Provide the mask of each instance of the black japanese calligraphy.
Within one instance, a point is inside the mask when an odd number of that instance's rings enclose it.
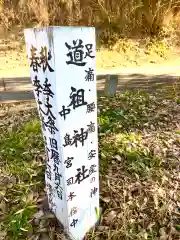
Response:
[[[30,67],[32,67],[34,72],[38,72],[38,68],[41,68],[41,65],[44,73],[48,67],[48,69],[50,72],[54,72],[54,71],[50,65],[49,62],[52,58],[51,51],[49,50],[48,52],[46,45],[45,47],[41,47],[41,51],[39,52],[39,56],[37,56],[37,48],[36,48],[33,46],[31,46],[30,53],[31,57],[30,55]]]
[[[70,168],[72,165],[72,159],[73,161],[74,157],[69,157],[65,160],[64,164],[66,164],[66,168]]]
[[[66,62],[68,65],[71,64],[79,66],[85,66],[87,62],[86,62],[83,60],[87,57],[93,58],[96,57],[92,55],[93,51],[92,52],[93,45],[91,44],[86,44],[85,47],[85,53],[84,51],[84,47],[83,42],[80,38],[78,42],[78,40],[73,40],[73,46],[69,45],[66,41],[65,45],[68,49],[69,51],[70,52],[65,55],[68,57],[69,57],[69,61],[66,61]]]
[[[95,132],[96,128],[95,127],[95,123],[93,123],[92,120],[88,126],[87,124],[88,130],[87,129],[88,133],[90,133]]]
[[[49,100],[50,100],[48,96],[46,99],[45,107],[47,108],[47,112],[45,112],[41,110],[42,111],[44,115],[48,116],[52,116],[50,117],[55,120],[56,119],[52,112],[52,110],[50,110],[54,107],[50,104]]]
[[[93,103],[87,104],[87,113],[90,113],[95,111],[95,106],[96,108],[94,101]]]
[[[58,173],[58,167],[55,163],[54,166],[54,170],[53,171],[57,173]],[[58,174],[55,175],[58,176],[59,176],[59,182],[60,180],[60,175]],[[58,177],[55,177],[56,181]],[[62,176],[61,175],[61,177],[62,177]]]
[[[41,67],[39,63],[39,58],[36,54],[37,48],[36,48],[33,46],[31,46],[30,53],[31,51],[30,63],[30,67],[32,67],[34,72],[38,72],[38,67]]]
[[[90,196],[92,198],[94,194],[95,196],[98,190],[98,188],[97,187],[93,187],[95,188],[91,189]]]
[[[90,183],[91,183],[95,181],[95,177],[93,177],[90,179]]]
[[[60,197],[58,198],[62,200],[63,196],[63,190],[61,186],[61,181],[62,175],[57,171],[59,170],[57,165],[55,163],[54,165],[55,179],[55,187],[57,191],[57,196]]]
[[[69,177],[71,178],[67,179],[67,186],[74,184],[74,180],[73,177]]]
[[[39,109],[43,127],[44,130],[48,129],[51,134],[55,134],[58,130],[55,124],[56,117],[53,114],[52,109],[53,107],[50,102],[50,97],[53,98],[54,94],[51,89],[51,84],[49,83],[47,78],[46,78],[42,89],[38,86],[38,90],[42,90],[40,91],[43,92],[43,95],[46,96],[46,101],[44,105],[45,106],[45,110],[42,109],[41,106],[43,104],[38,98]],[[57,140],[53,137],[49,137],[49,142],[50,148],[47,148],[47,150],[50,154],[49,155],[49,161],[53,159],[54,169],[53,169],[55,180],[55,188],[57,195],[58,198],[62,200],[63,198],[63,189],[61,186],[61,180],[62,176],[59,172],[60,157],[59,155],[58,148],[58,144]],[[43,68],[44,72],[46,69],[44,68],[49,67],[50,67],[46,61],[46,56],[43,57],[45,58],[41,58],[41,64],[42,62],[44,69]],[[49,172],[50,165],[47,165],[46,173],[47,177],[51,180],[51,176]],[[51,203],[52,206],[53,202],[53,194],[52,192],[49,198]],[[44,137],[46,143],[47,145],[47,139],[48,138]],[[45,116],[47,116],[47,118],[45,121]],[[39,83],[37,81],[36,84],[38,84]]]
[[[82,167],[77,169],[77,173],[78,172],[75,177],[76,179],[75,178],[75,183],[78,183],[79,184],[84,180],[89,177],[89,175],[88,173],[87,175],[88,169],[86,169],[84,165]]]
[[[65,107],[63,104],[62,108],[63,109],[59,112],[60,116],[64,118],[64,121],[66,119],[66,115],[70,114],[71,110],[72,109],[66,108]]]
[[[61,161],[60,158],[59,154],[56,150],[52,149],[49,151],[51,151],[51,155],[50,159],[53,159],[55,164],[59,165]]]
[[[85,78],[86,79],[84,80],[89,82],[94,81],[94,72],[93,74],[94,70],[91,68],[88,69],[90,70],[85,70],[86,74]]]
[[[45,106],[47,109],[47,110],[45,113],[40,106],[42,105],[42,102],[38,100],[40,112],[45,115],[48,116],[48,120],[46,123],[43,118],[43,123],[45,130],[46,128],[46,126],[51,134],[55,134],[56,130],[57,132],[58,130],[55,125],[55,119],[56,119],[51,110],[52,109],[52,105],[49,102],[49,97],[47,97]]]
[[[66,201],[72,201],[74,197],[75,197],[77,196],[73,193],[75,192],[70,192],[69,197],[68,195],[68,200]]]
[[[48,98],[47,96],[46,101],[45,107],[47,108],[47,112],[44,112],[42,108],[41,107],[42,103],[43,104],[38,98],[39,110],[41,114],[42,116],[42,114],[46,116],[49,116],[51,118],[49,119],[55,120],[56,119],[51,110],[52,108],[52,106],[49,102],[49,96]]]
[[[71,222],[70,226],[75,228],[76,225],[78,221],[78,219],[73,219],[72,224]]]
[[[69,134],[66,133],[65,137],[64,138],[65,144],[62,145],[65,147],[69,145],[71,145],[72,141],[72,140]]]
[[[78,147],[78,142],[80,142],[83,147],[84,145],[85,140],[87,140],[88,134],[88,132],[83,129],[85,128],[81,128],[80,130],[80,134],[77,130],[74,130],[74,136],[72,136],[72,139],[69,134],[66,134],[64,138],[65,142],[66,143],[62,145],[65,147],[69,145],[75,145],[75,147]]]
[[[76,207],[74,207],[70,210],[69,217],[71,217],[76,214],[77,214],[77,212],[78,208]]]
[[[59,172],[59,169],[57,165],[55,163],[54,165],[55,179],[55,180],[57,184],[57,185],[61,185],[61,180],[62,176]]]
[[[84,58],[88,57],[92,58],[96,57],[91,55],[93,51],[92,52],[93,45],[91,44],[86,44],[85,46],[87,50]]]
[[[59,187],[58,185],[57,194],[58,198],[62,200],[63,198],[63,191],[62,187]]]
[[[43,68],[43,72],[45,72],[47,68],[49,68],[47,69],[51,72],[55,72],[54,71],[49,64],[48,60],[49,62],[52,58],[51,51],[49,51],[51,50],[47,51],[47,47],[45,46],[46,47],[41,47],[40,56],[40,66],[42,63]]]
[[[68,106],[68,107],[72,106],[73,108],[74,109],[75,109],[81,106],[86,105],[87,105],[87,101],[86,103],[84,99],[84,94],[85,90],[83,89],[81,89],[77,90],[76,88],[72,87],[71,86],[71,91],[72,91],[70,95],[71,102]]]
[[[49,138],[50,142],[51,149],[52,148],[53,148],[57,150],[58,150],[57,144],[57,140],[53,138]]]
[[[82,129],[81,127],[80,132],[79,134],[77,130],[74,130],[74,136],[72,137],[72,141],[71,145],[75,145],[75,147],[78,147],[78,143],[79,141],[82,145],[83,147],[84,145],[84,143],[88,136],[88,132],[83,130],[85,129],[83,127]]]
[[[77,184],[75,183],[79,184],[86,179],[91,175],[96,172],[97,172],[95,168],[97,167],[94,163],[93,166],[92,164],[88,170],[85,166],[86,165],[80,166],[82,167],[77,169],[77,173],[74,177],[70,177],[67,181],[67,186],[74,184]]]
[[[66,56],[70,58],[70,60],[65,62],[68,64],[73,64],[79,66],[83,66],[87,63],[82,61],[84,60],[84,51],[82,49],[85,47],[81,44],[84,42],[80,39],[78,43],[78,40],[73,40],[73,45],[75,46],[71,47],[68,43],[65,43],[66,47],[68,48],[69,52]]]
[[[57,130],[58,131],[60,131],[56,128],[54,119],[50,116],[48,116],[48,121],[46,122],[44,122],[45,128],[46,126],[51,134],[55,134]]]
[[[91,164],[89,171],[89,175],[90,175],[96,172],[95,168],[97,167],[94,163],[92,166]]]
[[[48,163],[46,166],[46,175],[49,180],[51,180],[51,167]]]
[[[42,93],[43,88],[40,83],[40,79],[39,81],[36,75],[34,81],[33,79],[33,84],[36,88],[35,87],[35,91],[38,97],[40,96],[40,93]]]
[[[75,109],[79,107],[87,105],[87,103],[84,98],[84,96],[85,90],[83,89],[77,89],[79,90],[75,89],[77,88],[71,87],[71,92],[69,97],[71,100],[70,104],[66,107],[64,105],[62,106],[62,110],[59,112],[60,116],[64,118],[64,120],[66,119],[66,115],[70,114],[71,110],[70,108],[67,108],[72,106],[73,109]]]
[[[46,78],[45,77],[45,81],[43,85],[44,86],[43,90],[43,94],[47,96],[53,97],[54,95],[54,94],[51,89],[51,87],[50,89],[51,85],[52,84],[48,83],[48,79]]]
[[[95,158],[96,154],[96,150],[91,150],[88,155],[88,160],[92,160],[90,159]]]

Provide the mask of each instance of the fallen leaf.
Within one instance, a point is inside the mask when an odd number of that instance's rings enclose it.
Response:
[[[113,210],[109,212],[106,216],[107,223],[108,221],[109,223],[113,221],[113,219],[117,216],[117,212],[116,212]]]
[[[30,191],[27,196],[27,201],[29,201],[29,202],[33,200],[34,196],[33,192],[31,191]]]
[[[160,236],[160,240],[168,240],[168,235],[166,234],[166,230],[163,226],[163,228],[160,228],[159,232]]]
[[[43,215],[44,217],[44,212],[41,210],[39,211],[32,216],[37,219],[42,219]]]
[[[42,233],[40,237],[40,240],[50,240],[49,235],[45,233]]]
[[[6,214],[7,208],[6,204],[4,200],[3,199],[0,203],[0,208],[4,214],[5,212]]]
[[[45,213],[43,217],[43,219],[54,219],[55,217],[56,216],[52,213]]]
[[[109,230],[109,227],[107,226],[98,226],[97,229],[97,231],[102,232]]]
[[[48,228],[42,228],[38,230],[38,233],[44,233],[48,232]]]

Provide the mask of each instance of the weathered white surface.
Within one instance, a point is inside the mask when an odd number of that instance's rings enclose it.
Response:
[[[37,60],[39,61],[38,72],[33,70],[33,66],[30,67],[31,77],[33,83],[35,78],[39,80],[42,88],[38,98],[37,84],[34,91],[41,118],[44,117],[45,127],[43,134],[46,138],[49,160],[47,164],[46,179],[46,185],[52,186],[54,196],[50,197],[50,191],[48,191],[49,201],[50,207],[72,237],[78,240],[82,239],[87,231],[98,221],[99,215],[99,180],[98,157],[97,122],[96,78],[95,69],[95,29],[87,27],[50,27],[52,28],[34,29],[26,29],[25,34],[28,56],[29,60],[31,57],[31,50],[33,45],[37,50],[36,57],[40,57],[41,47],[47,47],[47,52],[51,52],[48,62],[51,68],[44,64],[47,68],[43,70],[42,58]],[[54,123],[56,128],[55,133],[50,133],[47,126],[48,118],[43,112],[47,114],[47,89],[43,89],[45,83],[51,83],[50,88],[52,92],[49,97],[48,102],[53,106],[50,110],[55,118]],[[50,138],[57,142],[57,147],[61,162],[55,166],[50,144]],[[59,187],[56,190],[57,173],[61,175]],[[62,113],[63,105],[68,114],[64,117]],[[84,131],[84,142],[81,141],[81,131]],[[62,201],[57,194],[57,190],[62,193]],[[69,144],[65,147],[66,143],[67,137],[71,138]],[[87,79],[87,72],[91,72],[91,78]],[[77,93],[82,97],[78,101],[76,97]],[[68,60],[73,60],[73,63],[67,64]],[[80,60],[75,64],[74,63],[75,58]],[[70,48],[80,45],[80,48]],[[74,49],[78,51],[74,56]],[[85,169],[83,178],[83,167]],[[70,193],[73,199],[69,198]],[[39,100],[43,104],[38,104]],[[71,161],[66,161],[69,157]],[[72,100],[75,100],[74,106]],[[80,178],[78,180],[78,171]],[[48,178],[50,173],[51,179]]]

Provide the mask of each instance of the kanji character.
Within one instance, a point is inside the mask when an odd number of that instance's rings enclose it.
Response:
[[[96,150],[91,150],[88,155],[88,160],[90,160],[96,156]]]
[[[67,186],[71,185],[75,182],[74,181],[73,177],[69,177],[71,178],[67,179]]]
[[[55,187],[57,188],[57,186],[59,186],[61,184],[61,180],[62,176],[60,173],[56,172],[55,173],[55,181],[58,181],[54,184],[58,185]]]
[[[70,53],[66,54],[70,59],[71,60],[65,62],[68,64],[73,64],[79,66],[85,66],[86,62],[83,62],[84,58],[84,53],[83,48],[85,47],[81,44],[84,42],[80,39],[78,43],[78,40],[73,40],[73,45],[75,46],[71,47],[68,43],[65,43],[66,47],[68,48],[69,52]]]
[[[76,225],[78,221],[78,219],[73,219],[72,224],[71,222],[70,226],[75,228]]]
[[[75,109],[81,106],[87,105],[87,101],[86,103],[84,99],[84,94],[85,90],[83,89],[76,90],[78,89],[75,89],[77,88],[71,87],[72,93],[71,91],[70,98],[71,100],[72,98],[70,105],[69,103],[68,107],[73,106],[73,109]]]
[[[91,44],[86,44],[85,46],[87,50],[87,51],[84,58],[88,57],[93,58],[96,56],[92,56],[91,53],[93,52],[92,49],[93,45]]]
[[[78,146],[78,142],[82,143],[82,146],[84,146],[84,143],[88,136],[88,132],[83,130],[85,129],[83,128],[80,129],[81,132],[79,134],[77,130],[74,130],[74,136],[72,137],[72,141],[71,145],[72,145],[74,144],[76,148]]]
[[[95,195],[97,193],[98,189],[99,188],[93,187],[95,188],[91,189],[90,196],[92,199],[93,195]]]
[[[88,130],[86,130],[90,133],[95,132],[96,128],[95,130],[95,123],[93,123],[92,120],[88,126],[87,124]]]
[[[66,168],[70,168],[72,166],[72,162],[71,161],[75,158],[73,157],[69,157],[65,160],[64,164],[68,164],[66,166]]]
[[[92,82],[90,81],[94,81],[94,75],[93,71],[95,71],[91,68],[88,69],[90,70],[85,70],[86,74],[87,73],[85,77],[85,81]]]
[[[77,207],[73,207],[70,212],[69,216],[71,217],[76,214],[77,214]]]
[[[61,117],[64,117],[64,121],[66,119],[66,115],[70,114],[71,110],[72,109],[66,108],[65,107],[63,104],[62,109],[59,113]]]
[[[40,79],[39,81],[36,75],[34,81],[33,79],[33,84],[36,88],[35,89],[35,93],[36,91],[38,98],[40,96],[40,92],[41,94],[43,89],[40,83]]]
[[[38,67],[41,67],[38,61],[39,61],[39,57],[37,57],[36,52],[37,50],[38,49],[33,46],[31,46],[30,53],[31,51],[31,55],[30,59],[31,63],[30,62],[30,67],[33,67],[33,71],[36,72],[38,72]]]
[[[58,152],[56,150],[52,149],[51,149],[51,157],[49,158],[53,159],[55,164],[59,165],[61,161],[60,162],[60,157]]]
[[[58,198],[62,200],[63,198],[63,191],[62,187],[59,187],[57,190],[57,194]]]
[[[50,89],[51,85],[52,84],[48,83],[48,79],[46,78],[45,77],[45,81],[43,85],[44,86],[43,90],[43,94],[47,96],[53,97],[54,95],[54,94],[51,89],[51,87]]]
[[[68,195],[68,200],[66,201],[72,201],[74,197],[75,197],[77,196],[73,193],[75,192],[70,192],[69,197]]]
[[[72,141],[72,139],[71,139],[69,134],[66,133],[65,138],[64,136],[65,144],[62,145],[65,147],[69,145],[71,145]]]
[[[87,104],[87,113],[90,113],[95,111],[95,106],[96,108],[94,101],[93,103]]]
[[[53,138],[49,138],[50,142],[51,149],[52,148],[53,148],[57,150],[58,150],[57,144],[57,140]]]
[[[95,181],[95,177],[92,177],[90,181],[90,183],[94,182]]]
[[[51,116],[48,116],[48,121],[44,123],[45,125],[48,129],[51,134],[55,134],[57,130],[58,131],[60,131],[56,128],[54,118],[53,120]]]
[[[89,177],[89,174],[87,174],[88,170],[87,168],[86,170],[84,164],[82,167],[77,169],[78,172],[75,177],[76,177],[75,183],[78,183],[79,184],[84,180]]]
[[[89,175],[94,174],[92,173],[96,172],[95,167],[96,169],[96,165],[94,163],[92,166],[91,164],[89,171]]]
[[[54,71],[49,64],[48,60],[49,62],[52,58],[51,51],[49,51],[51,50],[47,51],[47,47],[45,46],[46,47],[41,47],[40,56],[40,64],[42,64],[43,68],[43,72],[45,72],[47,68],[48,68],[50,72],[54,72]]]

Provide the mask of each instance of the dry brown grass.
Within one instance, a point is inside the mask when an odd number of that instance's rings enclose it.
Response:
[[[178,19],[177,17],[179,10],[180,2],[176,0],[109,0],[0,0],[0,18],[1,24],[5,25],[8,28],[15,24],[19,24],[23,26],[33,26],[35,23],[41,26],[48,25],[92,25],[97,27],[97,29],[101,29],[100,33],[105,40],[110,35],[115,32],[122,35],[135,34],[143,32],[150,34],[157,34],[162,27],[172,25],[171,23]]]

